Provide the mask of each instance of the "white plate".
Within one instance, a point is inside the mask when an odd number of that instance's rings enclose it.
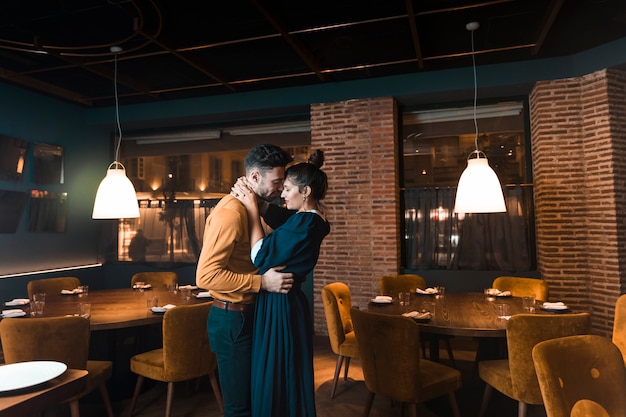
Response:
[[[0,392],[11,391],[33,386],[46,382],[57,377],[65,372],[67,368],[66,364],[60,362],[50,361],[32,361],[16,363],[0,366]]]
[[[570,309],[565,305],[553,305],[551,306],[541,306],[541,309],[548,311],[561,311]]]
[[[370,300],[372,301],[371,302],[378,304],[388,304],[392,303],[392,301],[391,299],[379,298],[374,298]]]
[[[166,308],[162,307],[152,307],[151,309],[153,313],[161,314],[166,312],[167,310]]]

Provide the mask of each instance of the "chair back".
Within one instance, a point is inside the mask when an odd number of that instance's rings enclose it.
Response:
[[[414,320],[401,316],[379,314],[353,309],[352,314],[366,388],[371,392],[400,402],[415,403],[421,402],[419,397],[420,379],[420,336],[419,327]]]
[[[207,321],[212,302],[189,305],[181,305],[169,310],[164,314],[162,327],[163,333],[163,353],[165,378],[169,381],[181,381],[195,378],[209,374],[216,368],[217,362],[215,354],[211,351],[207,331]]]
[[[327,325],[329,339],[332,351],[336,354],[340,355],[340,346],[346,339],[346,334],[352,332],[353,328],[351,314],[352,307],[350,289],[344,282],[335,282],[326,285],[322,289],[322,297]]]
[[[424,289],[426,288],[426,281],[422,276],[415,274],[402,274],[398,275],[391,275],[380,277],[379,283],[381,294],[391,296],[396,298],[399,292],[408,292],[415,293],[417,288]]]
[[[88,356],[90,336],[90,325],[87,319],[77,316],[65,316],[63,317],[37,318],[6,318],[0,321],[0,338],[6,363],[11,363],[36,360],[46,360],[62,362],[72,369],[86,369]]]
[[[178,283],[178,277],[176,272],[166,271],[153,271],[149,272],[139,272],[134,274],[131,279],[131,286],[135,285],[136,282],[143,282],[149,284],[153,287],[167,287],[170,285]]]
[[[620,351],[608,338],[595,335],[582,335],[566,337],[545,341],[536,345],[533,350],[533,358],[544,401],[547,417],[570,417],[575,404],[582,399],[592,400],[604,409],[609,416],[626,416],[626,371]],[[603,414],[593,414],[598,417]]]
[[[626,366],[626,294],[622,294],[617,300],[615,307],[613,329],[612,338],[612,342],[618,347],[621,352]]]
[[[518,314],[511,317],[507,325],[506,332],[508,351],[508,359],[513,389],[516,393],[518,400],[528,404],[541,404],[543,399],[535,371],[533,366],[532,349],[539,342],[566,336],[588,334],[590,330],[590,313],[568,313],[566,314]]]
[[[536,300],[548,301],[549,289],[547,282],[541,279],[507,276],[501,276],[494,279],[491,287],[504,291],[510,291],[512,295],[517,297],[530,296],[534,296]]]
[[[62,290],[73,290],[82,284],[79,279],[75,277],[57,277],[55,278],[49,278],[32,280],[27,283],[27,288],[28,296],[32,299],[33,294],[44,293],[51,295],[56,295],[60,294]]]

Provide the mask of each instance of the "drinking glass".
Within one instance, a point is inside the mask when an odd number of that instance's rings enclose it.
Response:
[[[90,318],[91,303],[79,303],[78,308],[78,312],[79,316],[86,318]]]
[[[522,298],[522,302],[524,310],[528,312],[534,312],[535,310],[535,297],[533,296],[525,296]]]

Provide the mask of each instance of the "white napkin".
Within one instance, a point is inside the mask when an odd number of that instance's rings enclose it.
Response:
[[[8,306],[16,306],[28,304],[31,301],[28,299],[13,299],[13,300],[5,302],[5,305]]]
[[[429,312],[428,312],[408,311],[410,312],[403,313],[402,316],[415,319],[418,320],[422,320],[431,319],[433,315]]]
[[[133,287],[135,289],[147,289],[152,288],[151,284],[134,284]]]
[[[568,307],[562,302],[544,302],[542,305],[543,308],[552,309],[565,309]]]
[[[421,294],[436,294],[438,289],[430,287],[432,288],[427,288],[423,290],[419,288],[416,289],[416,293]]]
[[[76,289],[68,290],[65,289],[61,291],[61,294],[69,295],[73,294],[77,294],[81,292],[82,291],[78,288],[74,288]]]
[[[198,298],[206,298],[211,297],[210,291],[203,291],[196,294],[197,299]]]
[[[26,314],[23,310],[19,309],[10,309],[6,310],[2,310],[2,315],[4,318],[15,317],[20,317],[26,315]]]
[[[377,296],[371,301],[377,302],[388,303],[392,301],[392,297],[390,296],[386,296],[382,295],[384,296]]]
[[[178,286],[179,290],[181,289],[185,289],[196,290],[198,287],[194,285],[186,285],[182,286]]]
[[[511,292],[507,290],[503,291],[497,290],[496,296],[501,296],[503,297],[507,296],[511,296],[512,294]]]
[[[164,305],[162,308],[166,310],[168,310],[177,306],[172,304],[166,304],[168,305]]]

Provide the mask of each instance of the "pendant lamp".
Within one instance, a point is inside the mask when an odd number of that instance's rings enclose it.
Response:
[[[454,213],[485,213],[506,212],[506,208],[501,185],[497,175],[489,165],[486,155],[482,152],[478,150],[478,131],[476,111],[477,103],[477,83],[475,57],[474,42],[474,31],[479,28],[479,22],[471,22],[466,25],[466,29],[471,31],[473,72],[474,76],[474,101],[473,105],[474,113],[475,139],[475,149],[468,157],[467,166],[460,178],[457,188]]]
[[[114,46],[110,49],[114,54],[114,60],[115,64],[114,71],[115,105],[116,119],[116,123],[118,135],[115,152],[115,161],[109,165],[105,178],[101,181],[96,194],[92,217],[94,219],[106,219],[139,218],[139,209],[135,190],[133,185],[126,175],[125,167],[118,160],[122,134],[119,118],[119,108],[117,88],[117,54],[123,49]]]

